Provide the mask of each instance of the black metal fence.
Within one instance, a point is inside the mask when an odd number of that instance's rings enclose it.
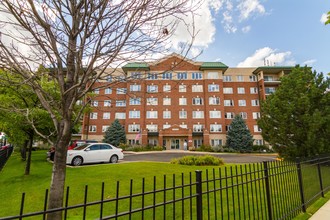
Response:
[[[47,210],[48,189],[45,193],[44,203],[39,212],[25,213],[25,194],[22,195],[19,215],[0,218],[1,219],[21,219],[31,217],[27,219],[46,219],[48,213],[61,211],[65,219],[171,219],[195,219],[199,220],[234,219],[290,219],[305,211],[308,206],[330,189],[330,157],[325,157],[299,162],[289,162],[279,161],[223,167],[215,169],[186,174],[167,176],[160,178],[155,177],[149,183],[143,178],[141,182],[136,182],[132,180],[128,183],[118,183],[107,187],[103,182],[100,190],[90,192],[87,184],[81,195],[73,195],[81,197],[81,204],[71,204],[70,188],[67,186],[64,204],[62,208]],[[90,197],[96,198],[100,198],[92,200]]]
[[[11,154],[13,150],[13,147],[8,147],[6,146],[3,150],[0,146],[1,150],[0,148],[0,171],[1,171],[7,161]]]

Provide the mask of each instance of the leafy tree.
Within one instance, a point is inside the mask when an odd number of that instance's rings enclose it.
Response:
[[[126,143],[126,136],[125,131],[123,127],[120,123],[118,119],[115,119],[113,123],[111,125],[106,131],[104,137],[103,142],[111,144],[115,146],[119,146],[120,143]]]
[[[261,105],[261,117],[258,122],[258,124],[262,130],[263,138],[267,141],[279,152],[281,156],[289,158],[300,157],[305,157],[330,152],[330,93],[325,90],[329,87],[330,79],[324,79],[323,74],[318,74],[310,68],[296,66],[291,73],[281,78],[281,84],[274,94],[270,95]]]
[[[330,10],[327,14],[327,21],[325,22],[326,26],[328,24],[330,24]]]
[[[253,141],[253,137],[250,132],[245,122],[241,116],[240,115],[236,115],[230,125],[230,129],[227,133],[227,139],[226,143],[227,147],[231,148],[238,151],[247,152],[252,151]]]

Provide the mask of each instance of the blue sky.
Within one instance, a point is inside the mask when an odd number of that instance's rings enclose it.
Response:
[[[330,73],[330,25],[324,25],[325,14],[330,10],[330,1],[318,0],[205,0],[205,7],[201,7],[200,12],[202,19],[196,21],[196,25],[200,30],[195,42],[195,46],[191,49],[191,54],[195,55],[202,50],[202,54],[197,57],[197,61],[220,61],[231,67],[241,66],[242,67],[259,66],[264,65],[265,59],[267,65],[293,65],[297,64],[310,66],[318,72]]]

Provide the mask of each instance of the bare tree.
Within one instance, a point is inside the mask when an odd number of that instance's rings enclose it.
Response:
[[[0,68],[8,70],[13,74],[18,74],[25,80],[21,82],[32,87],[38,97],[43,107],[47,110],[51,117],[56,130],[57,139],[54,144],[56,148],[49,199],[49,209],[62,207],[66,169],[66,161],[67,147],[71,137],[71,130],[79,115],[74,115],[74,109],[77,101],[83,98],[90,90],[94,84],[104,73],[109,66],[117,67],[129,60],[141,60],[154,53],[166,53],[171,37],[177,30],[178,25],[184,25],[193,40],[195,35],[194,25],[185,22],[186,16],[193,16],[194,10],[198,8],[199,3],[195,1],[183,0],[72,0],[25,0],[1,0],[0,5],[0,25],[2,33],[0,43]],[[46,77],[54,82],[59,90],[57,99],[38,83],[37,77]],[[36,72],[35,69],[40,63],[52,71]],[[48,219],[61,219],[61,213],[49,214]],[[185,54],[192,42],[182,49],[181,53]],[[36,129],[37,134],[46,138],[41,132]]]

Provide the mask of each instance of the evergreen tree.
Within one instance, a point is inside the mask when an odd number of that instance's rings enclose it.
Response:
[[[111,125],[106,131],[104,137],[103,142],[111,144],[115,146],[119,146],[120,143],[126,143],[126,136],[125,131],[123,127],[120,123],[118,119],[115,119],[113,123]]]
[[[227,140],[226,144],[228,148],[231,148],[238,151],[244,152],[248,152],[252,150],[253,142],[253,137],[250,132],[245,122],[241,116],[240,115],[236,115],[230,125],[230,129],[227,133]]]

